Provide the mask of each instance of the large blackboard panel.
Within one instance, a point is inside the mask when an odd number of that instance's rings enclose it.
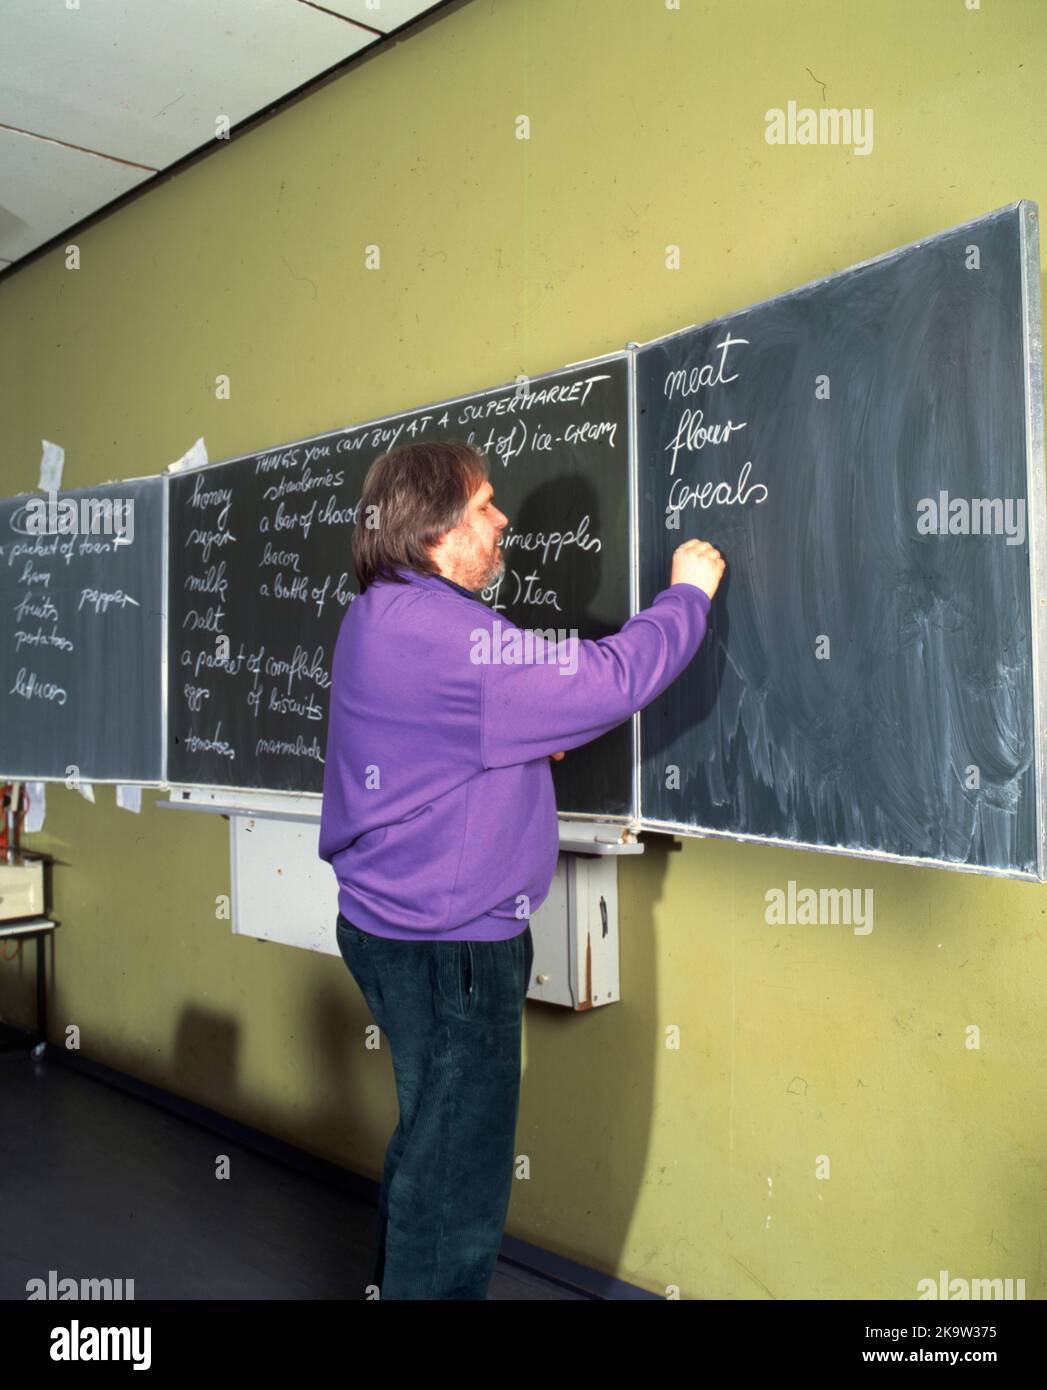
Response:
[[[641,816],[644,824],[757,838],[1025,876],[1037,874],[1041,831],[1036,741],[1038,684],[1034,653],[1040,586],[1030,566],[1030,535],[1038,551],[1043,520],[1042,402],[1035,205],[1023,203],[741,312],[642,346],[636,355],[641,604],[662,586],[673,547],[691,535],[714,541],[729,565],[699,658],[641,719]],[[918,505],[945,492],[950,499],[1010,499],[1025,506],[1025,535],[917,534]],[[816,396],[821,376],[829,378],[830,399]],[[665,525],[677,511],[680,530]]]
[[[160,784],[162,776],[163,479],[154,477],[58,492],[55,513],[44,522],[56,528],[53,534],[30,534],[31,508],[49,501],[44,493],[0,500],[0,650],[3,660],[0,688],[0,772],[14,778],[63,779],[74,766],[83,780]]]
[[[346,607],[356,592],[350,544],[364,477],[373,459],[397,446],[425,438],[473,441],[489,462],[496,503],[511,519],[503,537],[507,574],[483,599],[522,627],[575,629],[582,638],[600,638],[618,630],[630,616],[630,358],[625,352],[505,386],[169,477],[170,584],[168,778],[172,784],[302,793],[322,791],[331,654]],[[630,722],[553,765],[560,812],[626,819],[633,811],[633,740]],[[219,633],[230,637],[229,661],[215,660]]]

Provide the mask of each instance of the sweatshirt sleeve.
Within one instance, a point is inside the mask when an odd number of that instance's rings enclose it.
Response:
[[[481,753],[486,769],[522,763],[585,744],[612,729],[656,699],[691,662],[705,635],[711,599],[695,585],[680,583],[661,591],[649,607],[630,618],[616,635],[596,640],[572,640],[558,644],[535,640],[534,661],[496,661],[484,665],[481,678]]]

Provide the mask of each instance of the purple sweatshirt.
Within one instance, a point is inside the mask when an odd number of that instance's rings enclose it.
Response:
[[[559,836],[550,754],[583,745],[610,730],[653,701],[692,660],[705,634],[710,598],[692,584],[672,584],[610,638],[561,642],[535,641],[495,610],[442,579],[401,570],[409,584],[377,581],[351,602],[339,631],[333,662],[319,852],[336,870],[341,915],[366,932],[394,940],[504,940],[518,935],[547,896],[557,863]]]

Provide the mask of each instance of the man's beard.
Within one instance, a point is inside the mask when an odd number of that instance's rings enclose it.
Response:
[[[495,546],[494,552],[481,548],[478,538],[474,536],[459,544],[454,555],[451,572],[456,582],[473,593],[487,588],[502,577],[505,569],[503,551],[500,545]]]
[[[503,551],[499,545],[487,569],[476,588],[482,590],[489,587],[502,577],[505,568]]]

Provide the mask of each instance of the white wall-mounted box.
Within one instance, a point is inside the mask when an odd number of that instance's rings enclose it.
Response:
[[[40,916],[44,914],[44,859],[13,850],[6,859],[0,855],[0,922]]]
[[[229,819],[234,933],[338,955],[335,926],[338,909],[336,879],[330,865],[317,857],[318,823],[235,814]],[[617,895],[617,857],[610,853],[560,855],[548,897],[530,919],[535,953],[528,998],[582,1011],[619,999]]]

